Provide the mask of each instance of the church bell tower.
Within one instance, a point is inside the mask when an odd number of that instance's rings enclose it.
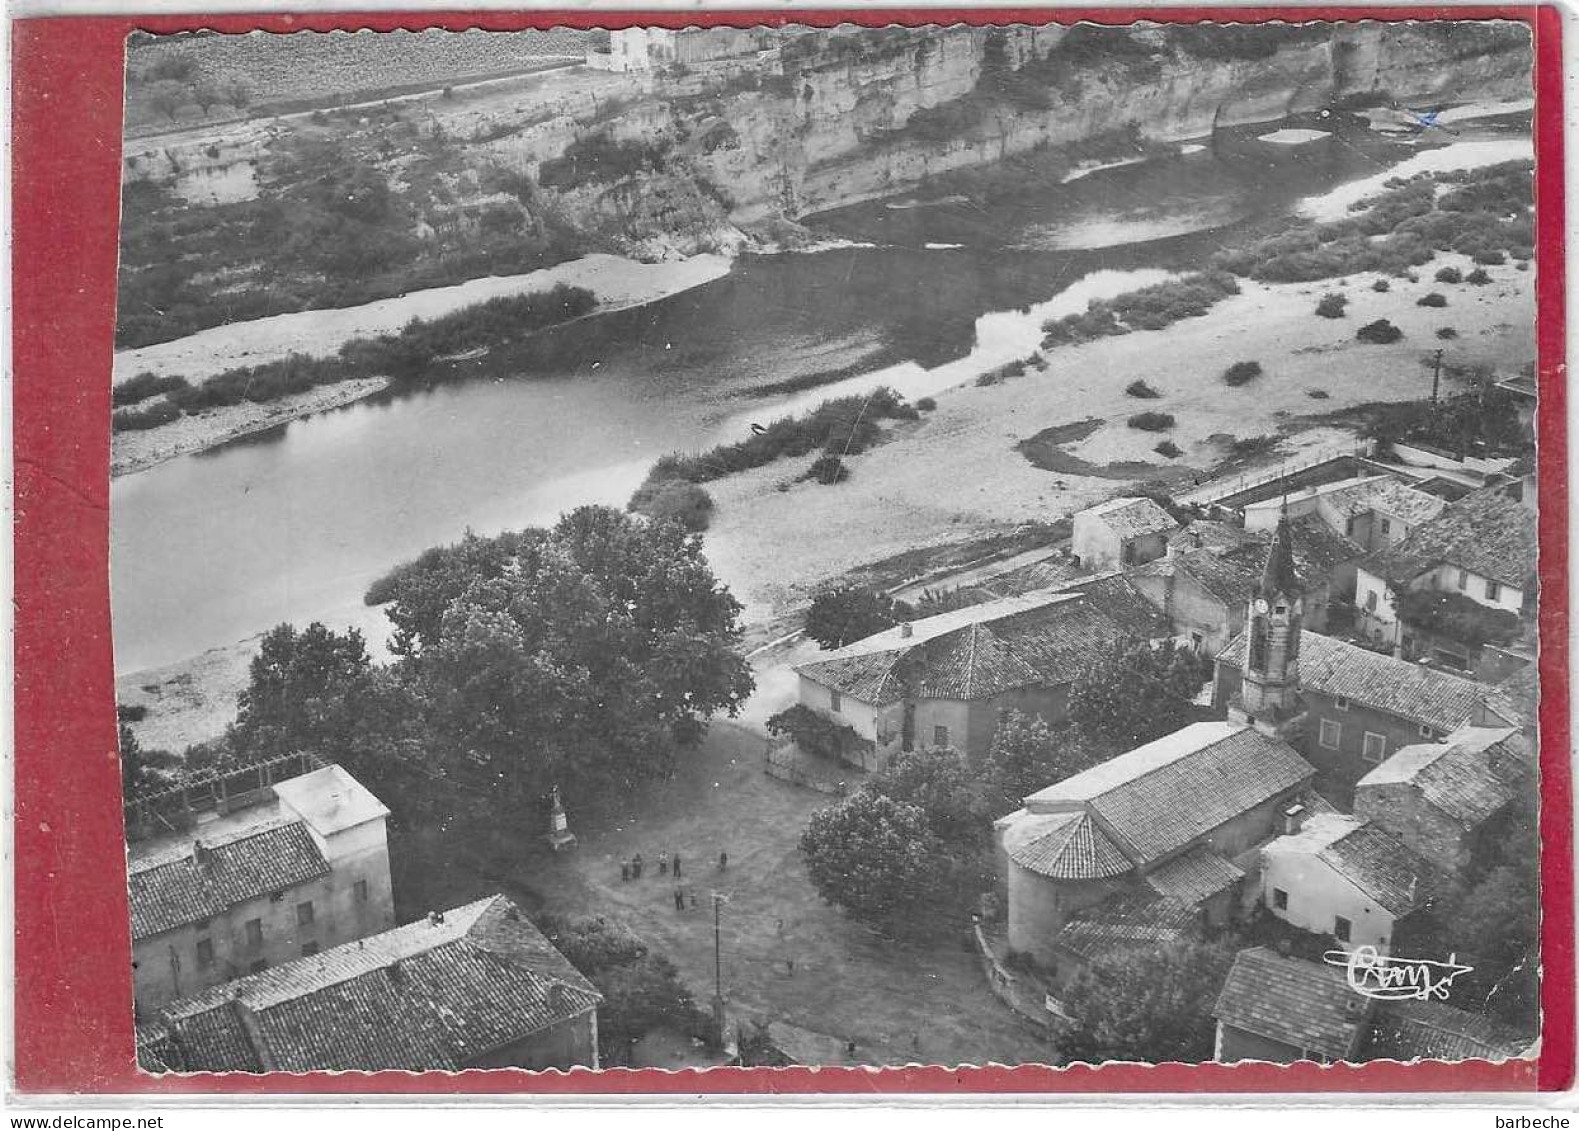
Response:
[[[1250,598],[1246,621],[1247,643],[1241,698],[1245,714],[1258,723],[1275,725],[1295,712],[1298,706],[1300,636],[1303,608],[1303,590],[1294,570],[1291,531],[1285,506],[1280,518],[1260,583]]]

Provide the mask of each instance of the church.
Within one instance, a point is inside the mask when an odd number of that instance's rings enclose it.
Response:
[[[1260,584],[1247,612],[1246,627],[1217,657],[1213,701],[1228,717],[1289,741],[1321,772],[1322,787],[1334,801],[1349,802],[1355,783],[1401,748],[1425,742],[1438,742],[1465,726],[1502,727],[1523,725],[1522,712],[1500,689],[1303,629],[1305,594],[1294,568],[1289,524],[1286,515],[1280,521]]]

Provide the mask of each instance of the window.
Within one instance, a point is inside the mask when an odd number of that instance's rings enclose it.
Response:
[[[266,960],[260,959],[251,963],[249,970],[253,974],[261,972],[267,968],[267,964]]]
[[[202,938],[196,942],[196,957],[198,967],[206,969],[213,964],[214,955],[212,939]]]
[[[840,692],[836,690],[830,690],[830,707],[833,713],[840,713],[842,709],[842,696]]]
[[[1435,737],[1433,729],[1429,725],[1423,724],[1419,727],[1419,733],[1422,738],[1431,739]]]
[[[269,898],[272,903],[278,903],[283,901],[285,895],[284,891],[277,891],[272,893]]]
[[[1341,724],[1331,720],[1322,719],[1320,725],[1319,744],[1323,749],[1336,750],[1340,746],[1342,729]]]
[[[1349,517],[1346,521],[1345,526],[1345,535],[1351,537],[1355,534],[1357,523],[1357,519],[1353,517]]]
[[[1273,888],[1273,905],[1276,910],[1286,910],[1288,906],[1288,895],[1285,890],[1278,888]]]
[[[1385,517],[1381,519],[1381,531],[1385,536],[1391,532],[1391,523],[1389,519]]]
[[[934,731],[933,746],[941,748],[945,748],[949,746],[949,729],[945,726],[935,726]]]
[[[1367,590],[1364,607],[1367,612],[1375,612],[1378,604],[1377,594],[1375,590]]]
[[[301,956],[306,957],[314,955],[319,952],[319,943],[316,941],[308,941],[301,945]]]
[[[1501,591],[1501,587],[1499,583],[1495,581],[1489,580],[1486,583],[1486,598],[1491,601],[1496,601],[1500,599]]]
[[[1468,572],[1462,568],[1457,571],[1457,588],[1462,591],[1467,589]]]
[[[354,897],[356,902],[361,903],[367,903],[369,896],[368,882],[364,879],[355,881],[354,886]]]
[[[1366,731],[1363,742],[1362,757],[1365,761],[1378,764],[1384,760],[1386,751],[1386,739],[1384,735]]]
[[[1350,941],[1352,925],[1347,918],[1340,916],[1335,917],[1333,933],[1338,940],[1344,942]]]
[[[314,909],[311,900],[297,905],[296,914],[298,925],[305,926],[314,923]]]
[[[1335,709],[1346,712],[1349,708],[1349,702],[1347,698],[1343,696],[1337,696],[1335,699]]]
[[[193,924],[194,930],[198,932],[204,932],[209,930],[210,926],[210,920],[206,919],[202,919],[197,921]]]
[[[256,949],[262,946],[263,940],[262,924],[261,919],[255,918],[246,921],[245,926],[246,941],[249,948]]]

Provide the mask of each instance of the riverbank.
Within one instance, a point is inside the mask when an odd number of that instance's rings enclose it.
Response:
[[[542,292],[561,284],[590,289],[599,301],[590,318],[659,301],[727,275],[733,260],[713,254],[657,263],[644,263],[600,253],[536,272],[504,277],[489,277],[349,308],[300,312],[216,327],[178,340],[116,353],[113,379],[117,384],[140,372],[183,376],[195,384],[230,369],[278,361],[293,353],[330,357],[349,341],[396,333],[414,318],[431,320],[493,299]],[[178,456],[192,454],[314,414],[351,404],[388,388],[386,378],[355,378],[262,404],[247,402],[205,410],[148,430],[115,432],[112,438],[111,476],[131,474]]]

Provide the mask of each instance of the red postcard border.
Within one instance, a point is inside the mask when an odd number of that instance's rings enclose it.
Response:
[[[1501,1092],[1566,1090],[1575,1078],[1572,781],[1569,750],[1562,19],[1556,6],[990,9],[318,13],[209,16],[39,18],[13,21],[13,421],[15,588],[15,1088],[25,1093],[254,1094],[695,1094]],[[1507,1064],[1223,1065],[994,1066],[684,1071],[401,1073],[152,1077],[136,1071],[108,597],[109,371],[112,356],[119,205],[123,43],[127,32],[459,28],[513,29],[554,26],[1002,23],[1500,18],[1527,22],[1535,36],[1541,582],[1543,1030],[1539,1060]]]

